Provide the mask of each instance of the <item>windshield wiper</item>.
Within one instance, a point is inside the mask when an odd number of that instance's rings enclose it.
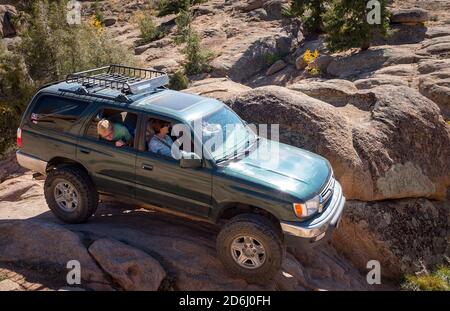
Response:
[[[249,146],[245,148],[241,151],[236,153],[233,152],[234,155],[230,157],[229,155],[228,155],[217,160],[216,159],[216,163],[220,163],[225,161],[229,161],[237,158],[243,155],[251,149],[255,144],[255,143],[259,142],[260,138],[261,137],[257,137],[253,140],[255,141],[250,142],[250,140],[246,140],[248,141],[244,144]]]

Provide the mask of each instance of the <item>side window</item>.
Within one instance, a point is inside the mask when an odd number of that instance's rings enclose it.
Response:
[[[177,139],[184,135],[184,132],[187,131],[190,133],[190,129],[185,125],[172,120],[164,119],[157,118],[149,116],[146,121],[145,132],[145,150],[152,153],[159,154],[157,155],[173,158],[172,151],[171,153],[172,144],[177,143]],[[185,151],[185,147],[183,143],[178,148],[178,150]],[[173,131],[175,125],[177,126],[178,133],[173,133],[176,131]]]
[[[119,147],[133,147],[136,130],[138,115],[134,113],[117,109],[111,109],[105,108],[99,110],[91,120],[87,126],[85,132],[85,136],[113,144]]]
[[[152,117],[148,117],[146,121],[145,142],[145,150],[159,155],[167,157],[171,157],[170,153],[170,149],[173,142],[174,141],[170,134],[172,126],[172,122],[158,118]]]
[[[76,121],[78,121],[79,117],[90,103],[81,101],[68,99],[55,96],[43,96],[38,99],[38,101],[33,108],[31,115],[31,119],[32,123],[44,128],[66,132],[70,130]]]

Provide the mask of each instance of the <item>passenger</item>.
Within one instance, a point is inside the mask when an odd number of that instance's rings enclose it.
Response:
[[[168,136],[170,123],[165,121],[159,120],[153,120],[152,127],[155,133],[148,144],[148,150],[154,153],[162,155],[169,157],[173,157],[171,149],[173,144],[173,141],[169,135]]]
[[[123,125],[116,123],[114,123],[106,119],[102,119],[98,124],[97,129],[98,133],[103,139],[114,142],[116,147],[122,147],[130,144],[132,140],[132,136],[127,128]]]

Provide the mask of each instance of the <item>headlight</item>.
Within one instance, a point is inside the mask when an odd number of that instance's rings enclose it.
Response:
[[[304,203],[294,203],[293,206],[295,214],[300,218],[304,218],[312,215],[318,212],[320,207],[321,202],[320,197],[318,194],[317,196],[316,196],[310,200],[309,200]]]

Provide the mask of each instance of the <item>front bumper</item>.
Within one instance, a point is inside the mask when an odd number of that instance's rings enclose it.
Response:
[[[336,229],[339,224],[346,200],[343,194],[341,185],[336,180],[335,182],[333,196],[324,212],[312,219],[304,222],[286,222],[282,221],[280,222],[286,245],[290,247],[294,247],[315,246],[330,239],[334,230]]]

